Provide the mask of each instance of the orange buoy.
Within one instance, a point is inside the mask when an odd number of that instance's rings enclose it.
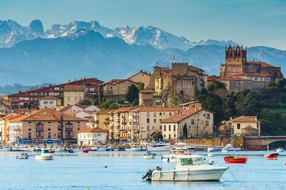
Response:
[[[107,168],[109,166],[104,166],[104,168]]]

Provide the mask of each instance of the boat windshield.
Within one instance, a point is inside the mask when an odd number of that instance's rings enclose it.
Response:
[[[200,157],[193,157],[191,158],[181,158],[181,164],[182,166],[191,165],[201,165],[206,163],[204,158]]]
[[[48,150],[43,150],[42,153],[50,153],[50,151]]]

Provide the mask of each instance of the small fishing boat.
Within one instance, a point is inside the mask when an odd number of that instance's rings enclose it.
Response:
[[[278,149],[277,147],[277,152],[283,152],[285,150],[283,148],[279,147]]]
[[[53,160],[53,155],[49,152],[51,151],[47,149],[43,149],[42,148],[41,153],[40,155],[35,155],[35,159],[38,160]]]
[[[269,154],[265,154],[264,157],[265,159],[276,160],[279,154],[280,153],[271,153]]]
[[[147,151],[147,153],[143,155],[143,158],[146,159],[154,159],[156,154],[155,153],[151,153],[151,151]]]
[[[224,157],[224,161],[227,163],[232,164],[245,164],[247,162],[247,158],[243,157],[233,156],[226,156],[228,157]]]
[[[30,156],[26,153],[23,152],[21,153],[15,157],[17,158],[15,159],[28,159],[29,157]]]

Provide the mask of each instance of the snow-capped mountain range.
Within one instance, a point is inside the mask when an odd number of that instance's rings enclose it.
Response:
[[[151,45],[157,49],[178,48],[176,49],[187,50],[195,46],[200,45],[216,45],[220,46],[231,45],[237,45],[236,43],[230,40],[223,40],[219,41],[210,39],[195,41],[190,41],[184,37],[178,37],[174,35],[164,31],[156,27],[151,26],[145,27],[142,26],[137,28],[135,27],[124,26],[113,30],[106,27],[102,26],[96,21],[85,22],[81,21],[74,21],[67,25],[54,24],[51,29],[48,29],[45,33],[41,21],[36,19],[32,21],[29,27],[21,26],[16,22],[12,20],[2,21],[0,19],[0,48],[4,48],[11,47],[15,44],[22,41],[34,39],[38,37],[45,38],[54,38],[72,36],[76,34],[79,30],[94,31],[100,33],[103,37],[108,38],[117,37],[123,39],[127,44],[131,45],[135,44],[140,45]]]
[[[58,83],[65,82],[69,79],[77,79],[85,77],[96,77],[103,81],[107,81],[116,78],[126,78],[142,70],[153,72],[154,63],[159,62],[159,66],[171,66],[171,62],[186,62],[205,70],[208,75],[219,75],[220,63],[225,63],[225,45],[238,45],[231,40],[225,41],[209,40],[190,41],[183,37],[178,37],[160,29],[152,26],[135,28],[135,27],[124,26],[113,30],[102,26],[97,21],[85,22],[76,21],[66,25],[54,24],[52,28],[45,31],[40,20],[33,20],[29,26],[23,26],[12,20],[0,21],[0,85],[12,84],[16,83],[26,85],[35,85],[43,83]],[[257,47],[248,47],[247,60],[263,61],[281,67],[282,72],[285,73],[286,51],[280,50],[273,48],[261,46]]]

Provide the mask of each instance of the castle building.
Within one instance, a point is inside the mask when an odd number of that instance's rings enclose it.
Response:
[[[183,102],[185,102],[196,98],[196,90],[204,88],[204,81],[203,79],[204,75],[204,71],[201,69],[187,64],[189,63],[172,63],[172,68],[155,66],[154,69],[154,73],[150,75],[150,88],[155,90],[156,94],[160,94],[164,90],[169,91],[176,95],[180,97]]]
[[[255,91],[260,91],[269,85],[272,81],[283,79],[283,75],[281,72],[281,68],[273,66],[265,62],[247,61],[247,48],[243,48],[243,46],[239,46],[235,46],[237,47],[231,46],[225,48],[225,64],[221,64],[220,71],[220,81],[225,83],[228,90],[231,91],[236,91],[240,90],[249,89]]]

